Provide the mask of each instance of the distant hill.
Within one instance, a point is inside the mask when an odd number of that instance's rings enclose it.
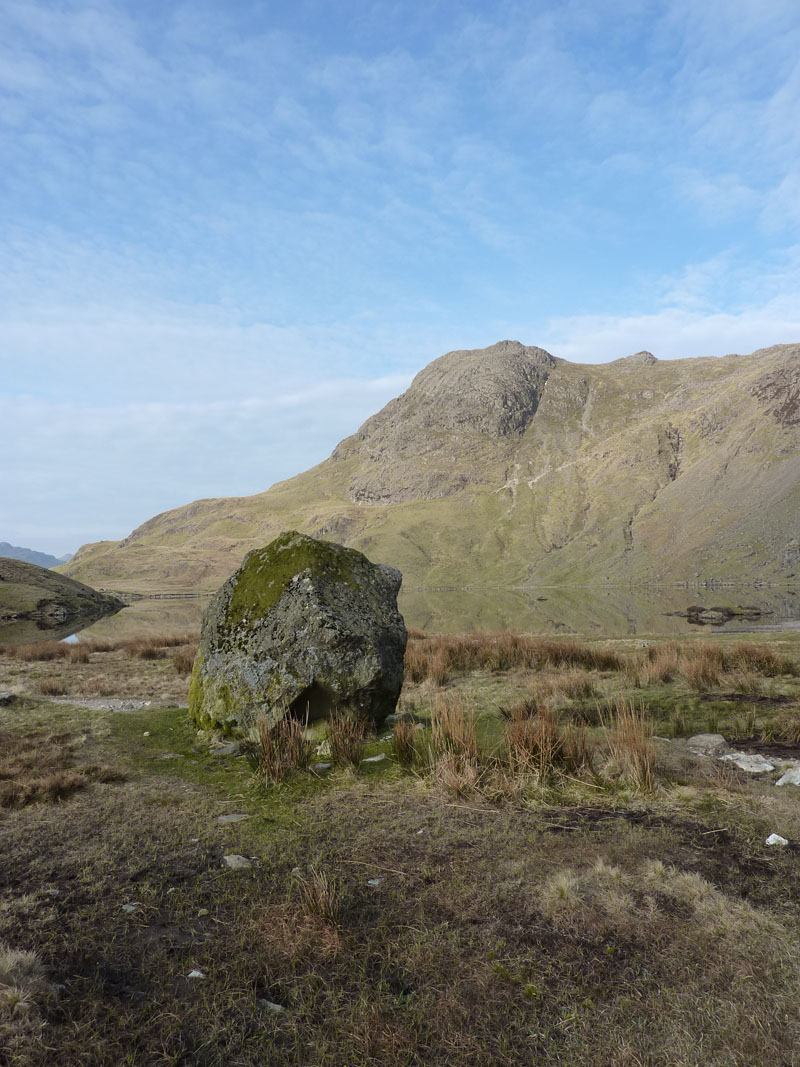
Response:
[[[49,554],[26,548],[12,545],[6,542],[0,542],[0,557],[20,560],[31,563],[47,568],[57,566],[68,561],[72,558],[71,554],[58,558]]]
[[[344,543],[403,570],[407,587],[432,587],[698,583],[706,581],[777,583],[800,581],[800,345],[779,345],[744,356],[660,361],[646,351],[606,364],[574,364],[518,342],[504,341],[485,349],[450,352],[420,371],[405,394],[391,401],[315,468],[251,497],[201,500],[151,518],[122,541],[85,545],[63,571],[86,580],[129,590],[212,589],[237,567],[245,553],[289,527]]]
[[[25,561],[0,557],[0,620],[35,619],[58,621],[85,615],[101,616],[119,610],[123,605],[122,601],[111,595],[99,592],[78,581]]]

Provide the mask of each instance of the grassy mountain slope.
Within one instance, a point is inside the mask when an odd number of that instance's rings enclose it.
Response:
[[[117,598],[97,591],[75,580],[28,562],[10,558],[0,558],[0,619],[28,618],[51,619],[63,619],[86,615],[98,616],[117,610],[123,606]]]
[[[256,496],[198,501],[150,519],[122,541],[85,545],[63,571],[86,580],[127,590],[212,588],[237,567],[245,553],[289,527],[338,541],[399,567],[411,587],[529,584],[666,583],[709,580],[782,582],[800,574],[800,345],[778,345],[749,355],[660,362],[646,352],[600,366],[573,364],[517,342],[502,342],[487,349],[448,353],[421,371],[408,389],[337,447],[329,460]]]

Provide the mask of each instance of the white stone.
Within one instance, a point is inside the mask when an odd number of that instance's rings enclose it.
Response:
[[[276,1013],[284,1013],[287,1009],[282,1005],[262,998],[258,1003],[262,1007],[271,1012]]]
[[[776,768],[760,754],[751,754],[739,752],[735,752],[730,754],[721,756],[719,759],[732,762],[741,769],[752,774],[761,774],[773,771]]]
[[[788,771],[775,783],[779,786],[790,785],[800,786],[800,767],[796,766]]]
[[[234,870],[240,870],[252,867],[252,861],[245,857],[237,854],[229,854],[223,856],[223,861],[228,868]]]
[[[187,974],[187,978],[192,979],[204,979],[206,976],[200,969],[194,969]]]
[[[387,758],[386,753],[380,753],[380,754],[365,758],[366,759],[361,760],[361,763],[366,764],[372,764],[384,761]]]
[[[234,813],[232,814],[224,814],[217,817],[216,822],[223,825],[233,824],[249,818],[248,814],[240,813]]]
[[[382,877],[376,877],[368,880],[367,884],[371,886],[376,887],[382,884],[385,879]]]
[[[780,835],[773,833],[766,839],[765,843],[770,846],[784,846],[788,844],[788,840]]]
[[[131,903],[127,903],[122,905],[122,910],[128,913],[131,913],[136,911],[139,905]]]

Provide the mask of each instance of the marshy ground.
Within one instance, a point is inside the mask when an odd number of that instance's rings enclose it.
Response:
[[[800,757],[800,642],[794,634],[712,640],[580,642],[492,635],[457,638],[413,634],[401,707],[418,720],[365,740],[339,739],[333,770],[281,772],[258,745],[249,753],[219,755],[199,740],[184,711],[192,635],[98,646],[5,650],[0,657],[0,688],[18,696],[0,711],[0,1061],[15,1064],[390,1065],[535,1064],[800,1064],[800,790],[689,753],[682,738],[701,732],[720,733],[745,748]],[[790,840],[783,848],[764,845],[772,831]],[[244,856],[251,866],[231,870],[225,859]],[[304,754],[300,762],[331,761],[331,756]],[[359,765],[359,755],[387,758]]]

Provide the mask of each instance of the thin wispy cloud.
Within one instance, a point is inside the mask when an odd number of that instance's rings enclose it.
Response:
[[[103,530],[115,537],[157,511],[195,496],[256,491],[317,461],[426,362],[447,349],[484,345],[510,334],[569,358],[601,361],[646,346],[665,358],[743,350],[800,336],[800,273],[800,19],[791,0],[665,0],[657,4],[598,0],[530,5],[450,2],[433,5],[356,0],[340,9],[318,0],[289,5],[182,3],[146,7],[126,0],[0,0],[0,342],[2,415],[13,452],[2,474],[2,538],[65,551]]]

